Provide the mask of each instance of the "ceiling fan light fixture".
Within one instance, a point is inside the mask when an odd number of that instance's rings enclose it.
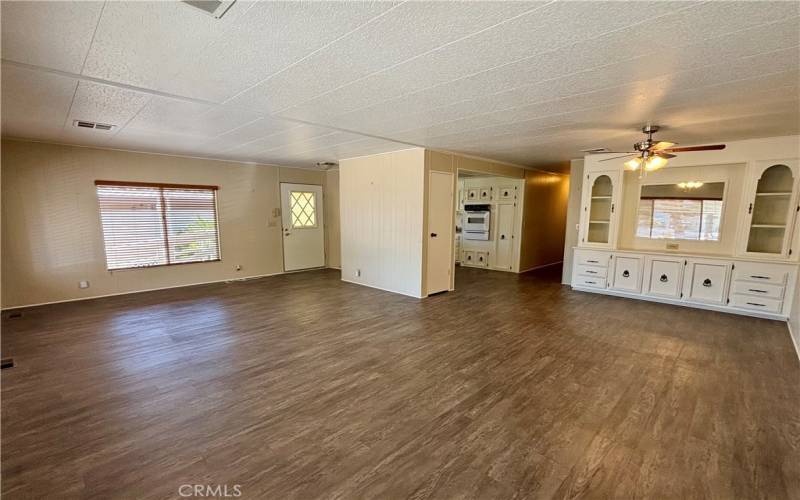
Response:
[[[644,165],[644,169],[649,172],[657,170],[663,167],[667,164],[668,160],[660,156],[651,156],[646,160]]]
[[[641,165],[642,163],[642,158],[640,157],[637,157],[625,162],[625,167],[629,170],[634,171],[638,169]]]

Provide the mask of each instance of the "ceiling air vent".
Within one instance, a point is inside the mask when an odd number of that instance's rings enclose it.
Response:
[[[82,128],[86,128],[93,129],[101,131],[110,131],[116,128],[115,125],[99,123],[81,120],[73,120],[73,126]]]
[[[202,11],[203,12],[212,16],[218,19],[222,17],[230,8],[234,4],[236,0],[182,0],[187,4]]]

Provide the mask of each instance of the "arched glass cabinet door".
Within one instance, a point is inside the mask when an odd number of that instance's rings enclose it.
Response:
[[[753,198],[747,208],[750,219],[746,251],[752,253],[779,255],[783,254],[786,248],[787,240],[791,233],[791,225],[794,211],[793,200],[793,191],[795,183],[794,171],[789,166],[782,164],[774,164],[763,169],[757,183]]]
[[[591,192],[589,200],[588,209],[587,231],[585,239],[587,243],[592,243],[607,244],[610,240],[612,216],[613,212],[613,191],[614,187],[612,179],[609,175],[602,174],[593,179],[591,186]]]

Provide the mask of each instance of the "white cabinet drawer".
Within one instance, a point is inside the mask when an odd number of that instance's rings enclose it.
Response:
[[[607,268],[605,267],[592,266],[578,265],[577,268],[578,274],[591,277],[606,278],[607,276]]]
[[[617,255],[613,260],[613,264],[614,270],[611,284],[611,288],[618,290],[638,293],[641,289],[641,269],[642,257],[624,256]]]
[[[731,294],[732,293],[764,297],[782,300],[784,295],[784,286],[780,285],[764,283],[758,283],[742,281],[734,281]]]
[[[685,287],[685,295],[688,300],[710,303],[722,304],[725,300],[726,294],[726,286],[730,264],[725,263],[705,262],[697,262],[689,261],[686,270],[687,287]]]
[[[483,252],[477,251],[479,252],[475,252],[475,260],[474,264],[483,267],[488,267],[489,263],[489,256],[488,252]]]
[[[648,287],[644,292],[649,295],[676,298],[680,298],[684,263],[683,260],[652,258],[649,266]]]
[[[585,287],[600,288],[606,288],[606,278],[597,278],[585,276],[579,276],[575,278],[573,286]]]
[[[584,250],[576,250],[576,257],[578,264],[588,266],[600,266],[607,267],[609,262],[610,253],[606,252],[593,251],[589,250]]]
[[[785,284],[788,272],[786,266],[764,263],[736,262],[734,266],[733,275],[733,280],[742,280],[763,283]]]
[[[781,300],[763,297],[755,297],[747,295],[734,294],[730,298],[730,305],[737,308],[760,311],[779,314],[781,312],[783,303]]]

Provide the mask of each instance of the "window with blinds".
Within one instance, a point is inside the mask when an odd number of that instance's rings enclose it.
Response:
[[[219,243],[216,204],[216,186],[200,186],[104,181],[95,181],[96,186],[108,269],[113,270],[212,261],[219,260]]]

